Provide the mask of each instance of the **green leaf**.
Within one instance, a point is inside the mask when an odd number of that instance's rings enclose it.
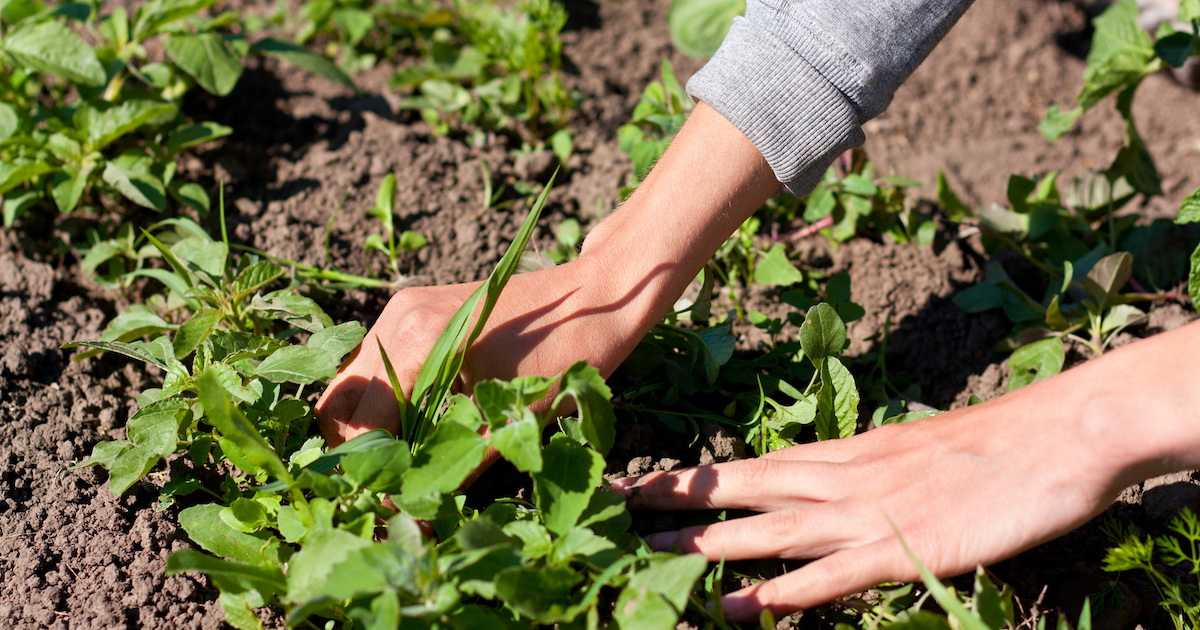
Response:
[[[1047,111],[1045,118],[1038,124],[1038,129],[1047,140],[1051,142],[1057,141],[1069,131],[1084,111],[1083,106],[1064,111],[1055,104],[1051,104]]]
[[[115,352],[165,369],[169,367],[165,361],[158,357],[147,349],[148,344],[138,342],[130,343],[96,340],[78,340],[63,344],[61,348],[66,349],[84,347]]]
[[[574,598],[572,591],[585,577],[573,568],[565,566],[551,566],[542,568],[532,568],[512,567],[501,572],[495,578],[496,591],[501,600],[520,614],[544,624],[569,621],[578,614],[573,608]]]
[[[347,477],[363,488],[367,488],[374,492],[395,493],[400,491],[403,473],[409,468],[412,460],[408,445],[402,441],[393,441],[381,447],[345,455],[340,462]]]
[[[322,591],[323,587],[334,567],[355,552],[370,546],[371,542],[340,529],[318,529],[309,533],[301,550],[289,559],[288,568],[287,600],[294,603],[302,603],[311,599]]]
[[[144,207],[161,211],[166,207],[165,187],[160,179],[151,173],[150,168],[153,160],[148,156],[135,153],[126,153],[107,163],[102,175],[103,180],[131,201]]]
[[[555,399],[553,407],[557,407],[560,402],[569,396],[574,398],[579,413],[581,430],[588,443],[602,454],[608,453],[615,440],[615,418],[610,401],[612,394],[598,370],[582,361],[573,365],[564,373],[560,386],[560,392]]]
[[[604,460],[598,453],[583,446],[563,434],[556,434],[543,449],[543,472],[533,476],[535,500],[543,515],[545,525],[550,531],[561,535],[575,526],[591,501],[591,497],[602,480]]]
[[[225,96],[231,92],[242,74],[243,68],[241,60],[220,35],[215,33],[201,33],[199,34],[173,34],[163,40],[164,49],[168,57],[195,80],[205,91],[218,96]]]
[[[255,590],[263,594],[281,593],[287,590],[287,582],[281,570],[275,567],[257,566],[225,561],[191,549],[182,549],[168,557],[166,571],[167,577],[183,571],[194,571],[207,574],[222,592],[240,593]]]
[[[746,6],[745,0],[673,0],[670,5],[668,16],[668,26],[673,45],[687,56],[698,58],[708,57],[715,53],[726,35],[735,16],[744,14]]]
[[[225,622],[239,630],[263,630],[262,622],[254,612],[250,602],[250,598],[261,599],[259,595],[248,591],[244,593],[220,592],[218,601],[225,616]]]
[[[216,308],[204,307],[199,310],[180,326],[172,341],[176,358],[182,359],[190,354],[211,334],[221,318],[221,313]]]
[[[133,40],[139,42],[158,31],[162,27],[182,18],[192,15],[215,4],[218,0],[151,0],[140,6],[136,15],[133,30]]]
[[[56,176],[53,184],[52,195],[56,205],[60,211],[66,213],[74,210],[87,187],[89,177],[94,169],[94,164],[88,163],[82,167],[72,164],[67,164]]]
[[[540,473],[543,468],[541,448],[541,426],[530,411],[526,410],[527,417],[516,420],[492,431],[489,442],[502,456],[519,470],[528,473]]]
[[[59,22],[51,20],[40,22],[24,22],[12,30],[0,43],[0,49],[6,52],[21,65],[32,70],[57,76],[85,86],[98,87],[105,84],[107,75],[94,50],[77,34]]]
[[[17,133],[20,128],[20,119],[15,110],[12,106],[6,103],[0,103],[0,142],[7,140]]]
[[[0,195],[4,194],[16,187],[40,175],[54,170],[53,166],[46,162],[14,161],[10,162],[7,161],[0,163]],[[6,217],[6,224],[12,223]]]
[[[455,422],[441,422],[428,439],[417,451],[411,467],[404,474],[404,496],[414,498],[435,494],[445,494],[458,489],[472,471],[480,464],[486,451],[487,441],[473,430]]]
[[[337,363],[331,355],[324,350],[300,346],[288,346],[277,351],[265,359],[255,371],[255,375],[275,383],[309,384],[316,381],[332,379],[337,373]]]
[[[125,451],[132,447],[128,441],[120,440],[115,441],[110,441],[100,442],[95,445],[87,460],[79,465],[80,468],[98,465],[106,469],[111,469],[118,457]]]
[[[188,408],[187,402],[177,397],[158,401],[139,410],[127,423],[128,439],[139,447],[144,447],[145,452],[164,456],[175,453],[182,416]]]
[[[178,260],[189,264],[190,268],[200,270],[215,280],[223,277],[225,268],[228,258],[228,246],[224,243],[205,237],[188,237],[171,246],[170,251]]]
[[[343,357],[359,345],[367,332],[366,328],[356,321],[351,321],[332,327],[326,328],[313,334],[307,343],[306,347],[325,351],[335,362],[340,362]]]
[[[182,151],[196,146],[203,143],[212,141],[232,134],[232,128],[213,122],[201,122],[184,127],[173,133],[168,141],[166,148],[168,155],[175,155]]]
[[[804,276],[788,259],[782,244],[776,244],[758,261],[754,273],[754,280],[759,283],[770,286],[789,286],[804,280]]]
[[[260,337],[241,332],[217,330],[208,338],[212,345],[212,361],[221,361],[232,364],[242,360],[267,356],[286,346],[285,342],[273,339]]]
[[[120,453],[115,459],[109,471],[110,476],[109,481],[110,490],[114,496],[120,496],[147,473],[161,458],[154,445],[149,444],[145,446],[135,446]]]
[[[1199,188],[1183,200],[1177,217],[1175,221],[1178,224],[1183,224],[1200,221],[1200,188]]]
[[[821,363],[821,387],[816,394],[817,404],[816,431],[820,440],[851,437],[855,434],[858,411],[859,395],[853,377],[847,368],[836,358],[828,357]]]
[[[1184,32],[1176,32],[1159,39],[1154,43],[1154,50],[1157,56],[1168,64],[1176,68],[1182,67],[1196,50],[1196,38],[1192,33]]]
[[[1179,7],[1179,12],[1176,19],[1181,23],[1188,24],[1200,19],[1200,0],[1181,0]]]
[[[1188,281],[1188,293],[1191,299],[1193,305],[1200,304],[1200,246],[1199,244],[1190,257],[1190,269]]]
[[[280,266],[269,261],[258,261],[242,270],[228,288],[228,292],[231,296],[231,302],[240,303],[249,295],[283,275],[284,269]]]
[[[824,358],[839,355],[846,343],[846,329],[844,324],[833,307],[826,303],[819,303],[808,311],[800,330],[800,341],[804,353],[815,365],[819,365]]]
[[[647,569],[639,572],[633,576],[618,598],[613,615],[622,630],[653,630],[674,627],[686,605],[694,585],[707,568],[707,562],[703,556],[692,554],[654,563]]]
[[[1084,281],[1084,287],[1089,296],[1096,301],[1100,311],[1105,311],[1113,304],[1120,291],[1131,275],[1133,258],[1131,254],[1123,251],[1104,257],[1097,262],[1088,273]]]
[[[357,88],[352,79],[341,70],[333,61],[326,57],[315,53],[302,46],[289,42],[273,38],[264,38],[251,46],[250,52],[268,55],[283,59],[313,73],[324,77],[357,92]]]
[[[905,552],[917,567],[923,583],[940,607],[956,619],[964,630],[993,630],[969,610],[957,596],[949,591],[924,564],[923,565],[908,546],[901,533],[893,524],[894,529]]]
[[[150,100],[128,100],[117,105],[101,106],[85,104],[76,111],[74,118],[75,125],[86,132],[90,150],[100,150],[126,134],[160,117],[173,116],[178,110],[174,104]]]
[[[1009,359],[1009,365],[1011,372],[1008,387],[1009,392],[1015,390],[1023,386],[1049,377],[1060,372],[1064,364],[1065,356],[1063,345],[1060,337],[1051,337],[1026,345],[1012,353]]]
[[[221,434],[235,445],[244,457],[252,463],[266,470],[273,476],[290,484],[293,479],[276,453],[236,405],[232,403],[215,373],[206,370],[198,379],[200,401],[203,405],[206,413],[206,421],[220,430]]]
[[[263,505],[257,501],[243,497],[238,497],[229,506],[220,511],[219,516],[224,523],[235,530],[252,534],[271,522]]]

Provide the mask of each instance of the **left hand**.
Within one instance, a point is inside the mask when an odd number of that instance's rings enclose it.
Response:
[[[939,577],[954,576],[1001,560],[1067,532],[1103,511],[1124,487],[1151,476],[1192,466],[1200,456],[1193,381],[1198,361],[1178,347],[1196,347],[1200,323],[1123,348],[1064,373],[982,404],[903,424],[888,425],[851,438],[794,446],[758,458],[616,480],[611,486],[629,496],[629,507],[658,510],[735,509],[760,512],[754,516],[647,536],[654,549],[701,553],[713,561],[773,558],[813,560],[800,569],[732,593],[723,599],[724,612],[732,620],[753,621],[764,607],[783,615],[892,581],[917,581],[918,569],[899,544],[898,530],[920,561]]]

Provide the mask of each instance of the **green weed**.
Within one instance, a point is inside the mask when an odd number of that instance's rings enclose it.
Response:
[[[1171,620],[1177,630],[1197,627],[1200,622],[1200,519],[1186,507],[1169,525],[1170,533],[1156,538],[1148,536],[1144,538],[1136,526],[1109,520],[1104,526],[1105,533],[1116,546],[1108,550],[1104,561],[1105,571],[1118,572],[1137,570],[1144,571],[1154,584],[1160,596],[1159,605]],[[1158,563],[1181,568],[1176,571],[1160,569]]]

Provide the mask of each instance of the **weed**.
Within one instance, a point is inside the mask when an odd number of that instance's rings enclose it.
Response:
[[[1197,627],[1200,622],[1200,521],[1192,511],[1185,509],[1170,522],[1170,533],[1156,538],[1148,536],[1144,538],[1136,526],[1109,520],[1104,526],[1104,531],[1115,547],[1108,549],[1104,562],[1106,571],[1117,572],[1136,570],[1144,571],[1155,585],[1161,600],[1159,604],[1169,617],[1177,630]],[[1156,565],[1156,547],[1158,552],[1157,562],[1181,568],[1177,571],[1161,569]]]
[[[406,252],[415,252],[429,243],[426,237],[411,230],[404,230],[397,240],[394,219],[396,185],[394,173],[389,173],[381,184],[377,194],[375,205],[369,210],[369,214],[382,223],[382,233],[374,233],[367,236],[364,245],[365,249],[382,251],[388,258],[394,283],[403,279],[399,266],[399,258]]]
[[[240,14],[231,11],[204,18],[199,13],[215,4],[215,0],[158,0],[141,4],[131,19],[121,6],[101,17],[90,4],[66,3],[45,8],[38,2],[7,4],[0,20],[0,67],[7,78],[0,83],[0,195],[4,195],[4,226],[11,226],[19,215],[40,204],[70,213],[95,190],[144,207],[162,211],[170,198],[207,213],[210,201],[202,186],[176,178],[176,156],[182,151],[230,134],[230,128],[211,122],[190,123],[179,115],[179,100],[194,85],[220,97],[231,92],[243,70],[243,58],[252,53],[279,57],[353,88],[353,83],[327,59],[289,42],[266,38],[252,43],[236,32]],[[152,41],[163,48],[165,61],[147,63],[146,45]]]

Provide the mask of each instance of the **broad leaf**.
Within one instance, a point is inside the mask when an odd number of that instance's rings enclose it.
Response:
[[[287,346],[273,353],[262,362],[255,371],[256,375],[274,383],[286,383],[307,384],[320,380],[332,379],[337,373],[337,364],[333,357],[324,350],[300,346]]]
[[[281,567],[280,544],[277,539],[263,535],[248,534],[232,527],[221,518],[222,506],[217,504],[207,504],[187,508],[180,512],[179,521],[191,540],[207,551],[228,560],[256,566]]]
[[[859,394],[853,377],[847,368],[836,358],[829,357],[820,365],[821,387],[816,394],[817,402],[816,428],[818,439],[824,440],[854,436],[858,413]]]
[[[804,353],[815,365],[819,365],[824,358],[838,355],[842,350],[846,341],[846,329],[844,324],[833,307],[826,303],[819,303],[808,311],[800,330],[800,341]]]
[[[1184,224],[1194,222],[1200,222],[1200,187],[1184,199],[1175,222],[1178,224]]]
[[[58,76],[78,84],[94,87],[102,86],[107,81],[107,75],[94,50],[76,33],[57,21],[49,20],[40,22],[24,22],[12,30],[0,43],[0,48],[9,54],[20,64],[32,70]]]
[[[1124,252],[1119,252],[1100,259],[1088,273],[1084,282],[1084,287],[1088,294],[1097,304],[1100,311],[1105,311],[1113,304],[1116,297],[1131,275],[1133,258],[1131,254]]]
[[[218,0],[151,0],[140,6],[136,15],[133,27],[133,40],[139,42],[154,34],[162,27],[172,22],[191,15],[216,4]]]
[[[367,331],[365,327],[357,321],[352,321],[324,329],[313,334],[307,343],[306,347],[325,351],[335,362],[340,362],[342,358],[360,344]]]
[[[1011,373],[1007,390],[1012,391],[1026,385],[1050,377],[1062,370],[1065,358],[1063,345],[1060,337],[1051,337],[1026,345],[1012,353],[1009,359],[1009,365]]]
[[[734,18],[744,13],[747,3],[743,0],[673,0],[670,5],[668,16],[668,26],[673,45],[686,55],[696,58],[708,57],[715,53],[728,31]]]
[[[496,591],[501,600],[518,612],[543,624],[570,621],[578,614],[573,608],[574,599],[572,591],[585,577],[575,569],[565,566],[552,566],[541,568],[530,568],[512,567],[501,572],[495,577]]]
[[[781,244],[776,244],[768,252],[756,265],[754,275],[755,282],[769,286],[789,286],[804,280],[803,274],[789,261]]]
[[[417,451],[410,468],[404,474],[404,497],[415,498],[433,494],[443,494],[455,491],[481,461],[486,451],[487,442],[476,431],[454,422],[441,422],[424,444]]]
[[[39,161],[8,161],[0,163],[0,196],[16,187],[40,175],[54,170],[53,166],[48,163]],[[6,224],[12,223],[6,217]]]
[[[598,370],[581,361],[575,364],[564,373],[560,386],[560,392],[554,402],[554,408],[569,395],[575,400],[580,418],[580,427],[587,442],[602,454],[606,454],[611,448],[615,440],[615,418],[610,401],[612,394]]]
[[[133,152],[126,153],[107,163],[102,175],[103,180],[128,199],[141,206],[160,211],[164,209],[166,204],[165,187],[162,181],[151,172],[152,160],[148,155]]]
[[[489,442],[502,456],[519,470],[528,473],[540,473],[543,468],[541,448],[541,426],[531,412],[526,410],[527,417],[512,422],[493,430]]]
[[[400,491],[403,473],[409,468],[412,460],[407,443],[400,441],[393,441],[385,446],[361,452],[347,454],[340,461],[346,476],[362,487],[376,492],[393,493]]]
[[[163,42],[164,49],[171,60],[196,80],[201,87],[210,93],[219,96],[228,95],[233,89],[241,75],[243,68],[241,60],[218,33],[202,33],[200,34],[177,34],[166,37]]]
[[[254,590],[264,594],[281,593],[287,590],[287,582],[280,568],[249,565],[222,560],[191,549],[182,549],[172,554],[167,561],[166,574],[170,576],[183,571],[197,571],[208,575],[222,592],[241,593]]]
[[[176,358],[181,359],[187,356],[209,336],[221,318],[221,313],[216,308],[204,307],[198,311],[180,326],[173,339],[173,345]]]
[[[563,534],[575,526],[588,506],[597,486],[601,483],[604,461],[598,453],[579,444],[564,434],[558,434],[543,448],[543,472],[534,476],[534,491],[536,504],[542,511],[546,527],[554,533]]]
[[[266,38],[255,43],[249,50],[254,53],[258,53],[281,58],[315,74],[317,74],[357,92],[357,88],[354,83],[333,61],[326,57],[315,53],[302,46],[289,42],[273,38]]]
[[[232,133],[232,128],[213,122],[202,122],[187,126],[173,133],[168,141],[166,148],[169,155],[174,155],[186,149],[227,136]]]
[[[100,150],[119,138],[155,119],[174,114],[177,110],[175,105],[158,101],[146,100],[128,100],[117,105],[101,107],[85,104],[75,111],[74,119],[75,125],[86,132],[88,145],[91,150]]]
[[[252,463],[266,470],[274,477],[289,483],[293,479],[276,453],[242,412],[229,398],[215,373],[207,371],[199,377],[199,398],[206,413],[205,421],[219,429],[223,437],[233,443],[244,457]]]

